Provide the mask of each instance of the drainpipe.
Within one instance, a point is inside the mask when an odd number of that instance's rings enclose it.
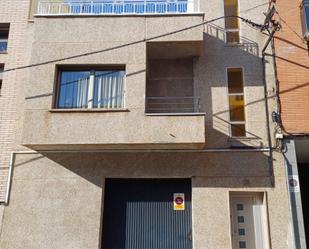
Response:
[[[12,177],[13,171],[13,167],[15,159],[15,155],[18,154],[37,154],[37,152],[29,151],[21,151],[19,152],[11,152],[11,154],[9,164],[8,180],[7,181],[6,194],[4,202],[5,207],[6,205],[7,207],[9,203],[9,199],[11,187]]]
[[[4,204],[5,205],[7,206],[9,202],[9,194],[11,187],[12,175],[12,171],[15,158],[15,154],[16,153],[12,152],[10,158],[9,165],[8,180],[7,179],[6,194]]]

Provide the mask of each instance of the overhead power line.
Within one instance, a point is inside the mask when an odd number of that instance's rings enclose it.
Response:
[[[277,13],[280,18],[280,19],[293,33],[300,39],[304,42],[305,42],[304,38],[294,29],[285,21],[286,20],[281,17],[283,16],[280,16],[280,15],[277,11]]]
[[[265,25],[256,23],[248,19],[244,18],[240,16],[223,16],[216,18],[197,24],[187,27],[170,32],[147,38],[131,42],[116,46],[108,48],[89,52],[70,56],[42,62],[17,67],[4,70],[3,73],[35,67],[41,66],[53,63],[55,63],[67,60],[74,59],[87,56],[106,52],[126,47],[149,41],[156,40],[156,39],[168,36],[182,32],[202,26],[222,19],[231,18],[237,18],[255,28],[263,29]]]

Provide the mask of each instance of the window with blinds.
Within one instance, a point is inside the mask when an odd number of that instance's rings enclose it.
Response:
[[[109,109],[116,108],[124,108],[124,89],[125,71],[120,69],[97,69],[75,70],[69,69],[71,70],[60,70],[59,74],[58,91],[56,104],[56,108],[68,108],[66,109],[82,108],[86,109],[99,108]]]

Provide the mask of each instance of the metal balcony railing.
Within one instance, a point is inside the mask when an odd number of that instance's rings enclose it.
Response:
[[[172,114],[183,113],[199,113],[200,111],[200,98],[198,97],[146,97],[146,113],[168,113]]]
[[[39,1],[37,14],[42,15],[134,15],[157,14],[169,14],[194,13],[195,11],[194,0],[105,0],[89,1],[85,0],[81,1],[71,1],[67,0],[57,1],[53,1]]]
[[[225,29],[225,42],[229,44],[239,44],[240,42],[240,30],[238,29]]]

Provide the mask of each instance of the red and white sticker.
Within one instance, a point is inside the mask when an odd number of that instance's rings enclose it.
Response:
[[[184,193],[175,193],[173,194],[174,210],[185,210],[185,197]]]
[[[290,192],[300,192],[299,179],[297,175],[289,175],[288,178],[288,180]]]

